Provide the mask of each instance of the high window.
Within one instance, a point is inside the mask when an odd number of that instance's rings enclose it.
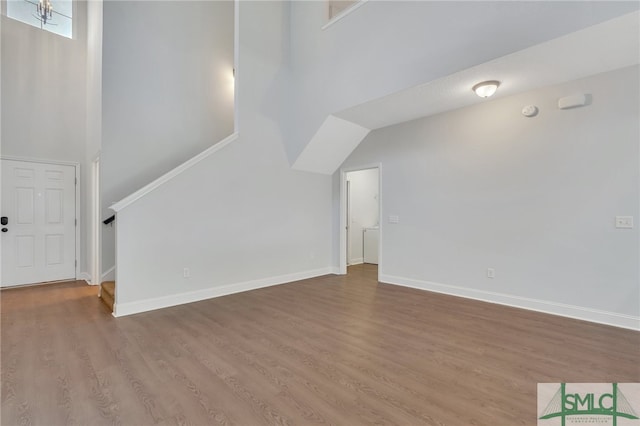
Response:
[[[68,38],[72,38],[73,32],[72,17],[73,19],[73,0],[43,0],[39,2],[36,0],[7,0],[6,7],[6,13],[7,17],[17,20],[42,29]],[[51,11],[47,11],[47,3],[51,5]]]

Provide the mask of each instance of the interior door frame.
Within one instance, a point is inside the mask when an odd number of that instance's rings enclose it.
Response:
[[[345,262],[348,267],[350,263],[352,249],[351,248],[351,242],[352,238],[350,222],[351,220],[351,182],[348,180],[346,180],[346,197],[345,199],[346,203],[346,207],[345,211],[346,215],[345,227],[346,235],[346,257]]]
[[[100,285],[102,280],[101,264],[102,236],[101,210],[100,171],[101,164],[100,153],[98,153],[91,163],[91,188],[90,192],[91,202],[91,231],[91,258],[89,261],[92,269],[90,273],[91,279],[90,284],[95,285]]]
[[[378,278],[381,274],[383,257],[382,255],[383,233],[382,208],[382,163],[375,163],[371,164],[344,168],[340,168],[340,197],[339,220],[339,258],[338,273],[345,276],[347,272],[347,227],[346,216],[347,202],[346,197],[347,173],[352,172],[373,169],[378,169],[378,195],[379,233],[378,256]]]
[[[80,190],[81,184],[80,176],[81,176],[80,169],[81,165],[77,162],[73,162],[56,160],[51,160],[35,158],[0,155],[0,160],[20,161],[25,162],[66,166],[70,166],[74,167],[75,173],[75,217],[76,221],[75,228],[75,274],[74,279],[78,280],[81,274],[79,270],[80,266],[79,258],[81,247],[82,219],[80,206],[81,206]]]

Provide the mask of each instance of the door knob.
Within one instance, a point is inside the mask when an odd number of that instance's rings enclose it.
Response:
[[[1,230],[2,232],[6,232],[9,230],[6,228],[2,228]]]

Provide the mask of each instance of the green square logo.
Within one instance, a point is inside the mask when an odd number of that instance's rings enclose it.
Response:
[[[640,383],[538,383],[538,409],[537,426],[545,426],[589,425],[640,426]]]

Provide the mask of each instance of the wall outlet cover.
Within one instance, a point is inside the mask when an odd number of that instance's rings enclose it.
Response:
[[[621,229],[633,229],[633,216],[616,216],[615,221],[615,227]]]

